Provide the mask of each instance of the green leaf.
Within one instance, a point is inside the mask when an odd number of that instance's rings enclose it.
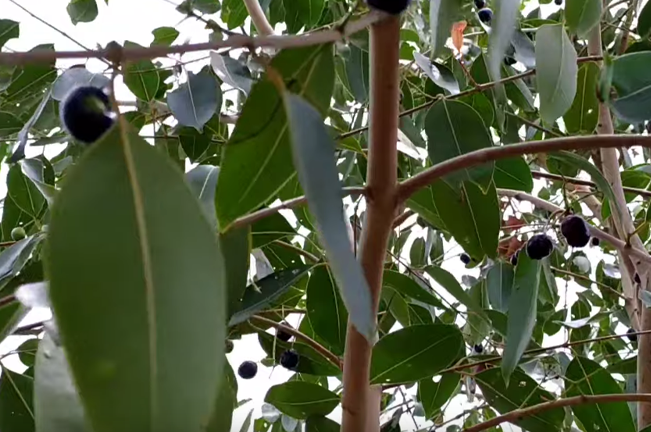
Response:
[[[512,292],[514,276],[515,275],[513,266],[503,262],[499,261],[490,269],[486,277],[487,283],[488,297],[492,308],[498,311],[506,313],[508,310],[509,300]]]
[[[536,321],[536,315],[541,265],[540,260],[531,259],[525,252],[519,254],[518,261],[513,280],[513,286],[509,300],[508,313],[508,324],[506,340],[502,363],[502,371],[504,378],[507,383],[529,343],[531,339]]]
[[[338,423],[326,417],[320,416],[311,416],[307,418],[305,425],[305,432],[339,432],[341,427]]]
[[[496,188],[502,188],[520,190],[526,192],[531,192],[533,188],[533,178],[528,163],[521,157],[515,157],[517,158],[502,159],[495,162],[495,171],[493,177]]]
[[[299,362],[295,370],[295,372],[317,376],[341,376],[341,371],[338,366],[334,365],[311,347],[305,344],[297,342],[284,342],[265,332],[258,332],[258,339],[261,347],[270,358],[273,358],[276,364],[280,364],[282,354],[289,349],[293,349],[299,356]],[[302,321],[300,331],[304,330]]]
[[[19,356],[21,363],[28,367],[33,367],[35,363],[38,347],[39,347],[40,339],[37,338],[33,339],[29,339],[22,343],[16,350]]]
[[[253,82],[250,70],[241,62],[231,57],[227,54],[220,54],[216,52],[211,52],[211,66],[219,78],[227,84],[242,91],[247,95],[250,93]]]
[[[36,358],[36,362],[34,386],[34,402],[36,426],[36,432],[57,432],[61,431],[76,432],[87,432],[91,430],[87,423],[81,401],[69,370],[69,366],[63,348],[55,344],[47,330],[40,344]]]
[[[161,77],[155,65],[149,60],[139,60],[141,61],[129,62],[124,69],[124,83],[137,98],[147,102],[153,101],[161,83]],[[140,45],[127,41],[124,46],[133,48],[137,47],[142,48]]]
[[[441,412],[441,408],[448,402],[459,386],[460,375],[453,373],[445,373],[439,377],[437,382],[430,378],[419,381],[418,386],[418,400],[422,403],[426,419],[432,419]]]
[[[385,270],[383,276],[383,287],[390,287],[399,293],[414,300],[443,309],[447,309],[446,307],[439,299],[430,288],[426,288],[420,285],[417,281],[406,275],[393,270]]]
[[[416,212],[420,216],[424,218],[428,223],[437,228],[445,231],[446,229],[445,224],[439,215],[434,198],[433,189],[430,185],[421,189],[412,195],[407,201],[408,208]]]
[[[478,262],[482,260],[484,256],[495,257],[497,253],[498,240],[501,218],[498,203],[498,199],[495,187],[491,185],[486,194],[482,193],[481,189],[472,182],[464,182],[460,191],[456,191],[444,181],[439,180],[431,185],[431,191],[440,216],[444,223],[446,228],[469,255]]]
[[[596,90],[600,72],[599,66],[594,62],[587,62],[580,67],[578,71],[577,90],[574,100],[570,108],[563,117],[566,128],[569,133],[574,134],[582,133],[585,134],[592,134],[596,127],[598,122],[599,108],[599,103]]]
[[[307,315],[314,331],[321,338],[333,349],[335,353],[340,354],[344,352],[348,318],[348,314],[332,276],[328,267],[324,266],[319,266],[314,269],[311,275],[307,288],[307,298],[306,303]]]
[[[341,187],[333,150],[335,146],[327,131],[317,110],[299,96],[286,92],[284,97],[292,143],[294,162],[298,172],[298,178],[308,200],[308,207],[316,219],[317,231],[327,255],[329,264],[340,291],[352,324],[371,344],[377,339],[376,319],[369,288],[361,266],[354,254],[344,219],[345,215],[341,198]]]
[[[570,108],[575,97],[577,84],[577,54],[561,23],[556,25],[542,25],[536,33],[536,42],[537,88],[540,98],[540,114],[543,121],[548,124],[552,124]]]
[[[251,227],[252,237],[252,248],[260,248],[276,240],[279,240],[285,238],[291,238],[291,236],[295,235],[295,231],[284,216],[279,213],[275,214],[255,222]]]
[[[566,5],[565,10],[565,18],[567,26],[570,32],[584,39],[588,36],[589,32],[598,24],[602,14],[602,2],[599,0],[569,0]]]
[[[432,52],[439,55],[445,48],[445,43],[450,36],[453,23],[460,20],[462,16],[462,1],[458,0],[431,0],[429,5]]]
[[[414,51],[413,56],[416,63],[433,82],[440,87],[448,91],[451,95],[458,94],[460,91],[459,85],[453,73],[446,66],[430,61],[430,59],[416,51]]]
[[[231,430],[233,411],[237,405],[237,398],[238,384],[233,370],[228,361],[224,361],[224,372],[214,405],[214,410],[204,432],[223,432]]]
[[[637,33],[644,39],[648,37],[651,32],[651,5],[647,2],[639,13],[637,23]],[[0,46],[2,46],[1,38],[0,40]],[[2,28],[1,23],[0,28]]]
[[[212,117],[220,106],[222,97],[220,89],[216,80],[208,70],[204,69],[196,75],[189,71],[187,82],[181,84],[178,88],[167,95],[167,103],[172,113],[179,123],[184,126],[194,127],[199,132],[203,132],[203,127]]]
[[[490,368],[474,376],[476,381],[489,405],[494,408],[501,414],[505,414],[514,410],[531,406],[554,400],[555,396],[541,388],[530,376],[518,369],[514,370],[509,385],[505,384],[504,380],[498,368]],[[560,431],[565,415],[563,408],[557,408],[512,420],[512,422],[526,431],[535,432],[543,432]]]
[[[116,126],[86,152],[82,158],[66,175],[66,183],[52,209],[46,259],[53,309],[74,377],[93,427],[96,432],[122,430],[153,430],[163,426],[172,430],[197,430],[212,411],[212,405],[222,372],[225,331],[225,272],[220,247],[214,233],[180,172],[131,128],[122,131]]]
[[[11,164],[17,162],[25,157],[25,148],[29,135],[30,130],[34,127],[43,113],[50,100],[51,91],[48,91],[43,95],[40,103],[28,121],[24,125],[20,132],[19,131],[17,141],[12,150],[12,153],[8,160]],[[3,213],[6,209],[6,206]]]
[[[440,267],[432,266],[428,266],[425,270],[436,282],[461,303],[468,308],[468,310],[475,313],[480,316],[485,316],[483,308],[474,300],[470,296],[461,286],[454,276],[452,274]]]
[[[94,21],[98,14],[98,8],[95,0],[71,0],[66,9],[70,18],[72,23],[75,25],[80,22],[86,23]]]
[[[224,0],[222,4],[222,11],[221,15],[222,21],[226,23],[229,30],[232,30],[238,27],[243,25],[245,21],[248,16],[247,10],[243,1],[239,0]]]
[[[290,381],[279,385],[272,386],[266,394],[264,401],[271,404],[276,407],[279,411],[296,419],[305,419],[309,417],[318,415],[324,416],[333,411],[340,401],[338,395],[319,385],[306,382],[294,381]]]
[[[14,134],[20,131],[23,126],[23,122],[17,117],[13,114],[9,112],[4,112],[0,111],[0,137],[6,137]]]
[[[256,313],[263,310],[285,293],[297,282],[306,275],[312,266],[300,266],[295,268],[287,269],[271,274],[256,282],[255,285],[249,285],[246,289],[242,298],[238,311],[230,317],[229,327],[243,322],[247,320]]]
[[[231,317],[240,310],[242,297],[247,287],[247,279],[249,268],[251,249],[250,226],[240,228],[227,231],[229,232],[219,234],[220,243],[224,251],[229,251],[224,256],[224,263],[226,270],[227,298],[227,317]]]
[[[363,50],[355,45],[351,43],[349,47],[350,50],[345,59],[345,74],[347,86],[357,102],[364,104],[368,102],[369,94],[369,56],[368,51]]]
[[[616,90],[617,96],[609,101],[611,107],[617,116],[626,121],[632,123],[637,123],[646,120],[651,119],[651,105],[649,102],[651,99],[651,76],[647,73],[651,65],[651,51],[644,51],[623,55],[616,58],[613,63],[612,72],[612,86]]]
[[[8,19],[0,19],[0,48],[2,48],[8,40],[20,37],[19,23],[15,21]]]
[[[1,226],[2,228],[2,236],[4,241],[11,241],[11,230],[19,226],[28,227],[36,221],[40,220],[47,206],[47,202],[34,184],[28,180],[23,173],[20,165],[15,165],[10,168],[7,177],[7,187],[8,191],[4,203]]]
[[[151,46],[169,46],[177,39],[179,35],[179,31],[172,27],[160,27],[152,30],[153,37],[154,35],[154,40],[151,44]]]
[[[488,63],[488,69],[493,80],[499,80],[505,54],[510,45],[516,27],[520,4],[520,0],[503,0],[494,3],[494,13],[493,18],[490,24],[491,29],[489,38]]]
[[[53,100],[62,101],[65,97],[74,87],[81,86],[93,86],[99,88],[106,88],[110,83],[110,79],[106,76],[100,73],[91,73],[87,68],[74,67],[66,70],[60,75],[56,79],[52,87],[52,92],[51,96]]]
[[[25,238],[11,245],[0,253],[0,288],[4,287],[9,281],[21,271],[38,245],[43,239],[43,235],[37,235]]]
[[[610,394],[621,394],[622,390],[620,385],[609,372],[604,369],[597,363],[584,357],[575,357],[567,368],[565,376],[565,386],[567,396]],[[627,403],[623,402],[574,405],[572,410],[587,432],[615,431],[620,432],[635,432],[636,428]]]
[[[207,165],[198,165],[186,174],[186,180],[196,198],[198,199],[205,214],[212,227],[216,228],[217,224],[216,215],[214,204],[214,195],[217,183],[219,172],[219,167]]]
[[[442,100],[431,107],[425,120],[425,129],[428,139],[428,152],[433,165],[467,153],[492,146],[492,141],[480,115],[471,107],[463,102]],[[472,169],[467,169],[445,177],[446,180],[455,186],[462,181],[471,180],[481,186],[485,190],[491,183],[495,162],[489,162]]]
[[[3,367],[0,379],[0,427],[3,431],[30,432],[35,431],[35,423],[33,401],[34,381],[31,377],[19,374]]]
[[[408,383],[430,377],[451,366],[464,354],[464,344],[462,334],[456,326],[441,324],[427,324],[410,326],[384,336],[374,347],[371,362],[371,384],[399,384]]]
[[[251,93],[247,99],[229,142],[225,147],[222,157],[220,176],[216,194],[216,206],[220,229],[224,229],[238,217],[258,208],[276,194],[296,173],[292,163],[291,145],[286,114],[277,90],[269,78],[264,78],[253,86]],[[331,44],[304,48],[283,50],[272,60],[270,67],[283,76],[287,83],[291,83],[290,90],[300,93],[318,108],[323,115],[329,106],[334,82],[334,67]]]
[[[310,0],[298,1],[284,0],[283,4],[285,9],[288,28],[290,33],[297,33],[304,26],[306,30],[314,27],[318,22],[325,5],[325,0]]]

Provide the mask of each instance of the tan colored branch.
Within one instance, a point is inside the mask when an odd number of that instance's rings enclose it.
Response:
[[[397,179],[397,133],[399,125],[399,64],[400,18],[394,16],[372,26],[370,32],[370,120],[369,149],[367,173],[367,210],[360,243],[360,259],[374,303],[373,307],[377,313],[387,245],[397,207],[396,195]],[[379,418],[375,407],[377,390],[373,391],[370,386],[370,365],[372,346],[349,322],[346,342],[343,379],[344,384],[342,406],[343,411],[342,432],[379,432]]]
[[[533,178],[546,179],[578,185],[588,186],[594,188],[598,187],[594,182],[586,180],[570,177],[566,177],[559,175],[537,171],[532,171]],[[623,187],[624,192],[631,193],[646,197],[651,197],[651,191],[643,189],[628,187]]]
[[[254,315],[249,319],[287,332],[311,347],[334,365],[341,369],[342,365],[341,359],[336,355],[308,336],[290,326],[285,325],[264,317],[258,315]]]
[[[225,49],[244,48],[253,49],[263,47],[280,49],[310,46],[339,41],[366,28],[374,23],[379,22],[387,17],[385,13],[374,10],[356,20],[348,22],[344,27],[298,35],[288,35],[284,36],[276,35],[253,37],[241,35],[233,35],[222,41],[170,46],[162,46],[123,48],[114,44],[102,50],[76,51],[60,51],[42,50],[23,52],[0,52],[0,65],[20,65],[29,63],[52,62],[58,59],[84,59],[93,58],[106,59],[112,62],[118,63],[163,57],[173,54],[182,54],[190,52]]]
[[[483,431],[507,422],[515,422],[521,418],[535,415],[550,410],[564,407],[596,403],[635,402],[640,402],[651,403],[651,394],[604,394],[600,395],[584,395],[555,400],[512,411],[506,414],[495,417],[487,421],[465,429],[461,432],[478,432]]]
[[[260,35],[265,36],[269,36],[274,34],[274,30],[267,19],[264,13],[258,0],[244,0],[244,3],[254,25]]]
[[[429,185],[438,179],[459,170],[473,167],[491,161],[504,159],[525,154],[540,153],[545,153],[563,150],[573,150],[599,148],[609,148],[638,146],[651,147],[651,137],[647,137],[631,135],[612,135],[610,136],[589,136],[556,138],[542,141],[534,141],[503,146],[490,147],[464,154],[437,164],[402,182],[399,187],[398,198],[402,201],[407,199],[418,190]]]

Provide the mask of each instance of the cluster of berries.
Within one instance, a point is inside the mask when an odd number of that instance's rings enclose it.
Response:
[[[299,363],[299,355],[294,349],[288,349],[281,354],[280,361],[281,366],[289,370],[295,370]],[[238,367],[238,375],[244,379],[251,379],[256,376],[258,369],[258,365],[252,361],[245,361]],[[282,329],[277,329],[276,334],[276,338],[281,341],[288,342],[292,336],[291,334]]]
[[[474,3],[477,9],[477,13],[479,18],[483,23],[488,24],[492,21],[493,13],[491,9],[486,7],[486,0],[474,0]]]

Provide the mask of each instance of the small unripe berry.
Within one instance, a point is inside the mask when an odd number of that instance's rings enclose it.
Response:
[[[480,10],[479,9],[478,14],[479,18],[482,22],[487,24],[491,22],[492,20],[493,14],[492,10],[488,8],[485,8]]]
[[[537,234],[532,237],[527,243],[526,247],[527,255],[532,259],[536,260],[540,260],[550,255],[553,250],[553,244],[551,240],[548,235],[542,234]]]
[[[281,365],[287,369],[294,370],[298,366],[299,360],[299,356],[297,352],[293,350],[288,350],[283,352],[281,356],[280,361]]]
[[[14,241],[18,241],[23,239],[26,237],[26,233],[23,227],[16,227],[12,229],[11,233],[11,237]]]
[[[564,219],[561,224],[561,232],[570,246],[577,247],[583,247],[587,245],[590,239],[590,233],[588,225],[580,216],[572,215]]]
[[[238,374],[241,378],[246,379],[250,379],[254,378],[258,371],[258,367],[256,363],[251,361],[245,361],[238,367]]]

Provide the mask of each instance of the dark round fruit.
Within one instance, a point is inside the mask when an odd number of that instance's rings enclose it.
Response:
[[[562,5],[563,1],[561,0],[554,0],[554,3],[559,6]]]
[[[294,370],[297,366],[299,362],[299,356],[297,352],[293,350],[288,350],[283,352],[281,356],[280,361],[281,365],[287,369]]]
[[[479,354],[483,352],[483,346],[479,344],[475,344],[473,348],[475,353]]]
[[[102,89],[91,86],[80,86],[72,90],[65,98],[60,107],[60,116],[61,122],[67,132],[74,138],[79,141],[89,144],[98,140],[113,124],[114,120],[110,115],[110,105],[108,96]]]
[[[540,260],[550,255],[553,250],[553,244],[549,236],[542,234],[537,234],[528,240],[526,247],[527,255],[532,259],[536,260]]]
[[[572,215],[564,219],[561,224],[561,232],[570,246],[577,247],[583,247],[587,245],[590,239],[590,233],[588,225],[580,216]]]
[[[635,331],[633,328],[629,328],[627,331],[627,336],[629,340],[630,341],[636,343],[638,338],[636,333],[635,335]]]
[[[507,55],[504,59],[504,63],[508,66],[510,66],[518,62],[517,61],[515,58],[508,56]]]
[[[226,353],[230,353],[233,351],[234,347],[234,345],[232,341],[228,339],[225,342],[225,351]]]
[[[483,9],[486,5],[486,1],[484,0],[474,0],[474,3],[477,9],[479,10]]]
[[[469,255],[465,253],[462,253],[460,256],[460,260],[466,265],[470,263],[471,259]]]
[[[291,334],[284,330],[280,328],[279,328],[277,329],[276,330],[276,337],[280,340],[284,342],[286,342],[290,340],[292,336]],[[288,326],[288,324],[283,322],[282,324]]]
[[[478,15],[480,20],[484,23],[490,23],[492,19],[493,15],[493,14],[492,10],[488,8],[485,8],[478,11]]]
[[[367,4],[371,7],[383,11],[392,15],[397,15],[401,13],[406,10],[410,3],[410,0],[367,0]]]
[[[12,229],[11,233],[11,237],[14,241],[18,241],[23,239],[26,237],[26,233],[23,227],[16,227]]]
[[[258,371],[258,367],[256,363],[251,361],[245,361],[238,367],[238,374],[241,378],[246,379],[250,379],[254,378]]]
[[[599,246],[600,244],[600,240],[598,238],[594,237],[591,240],[591,245],[594,246]]]

